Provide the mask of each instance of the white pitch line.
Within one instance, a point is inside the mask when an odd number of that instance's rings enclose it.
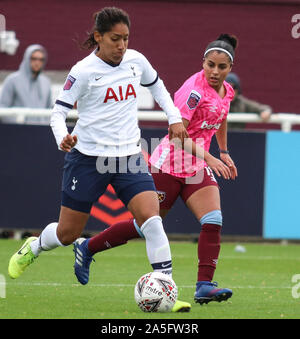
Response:
[[[226,259],[233,260],[262,260],[260,261],[269,260],[285,260],[300,261],[300,257],[293,257],[271,256],[262,256],[256,255],[254,254],[253,256],[245,255],[242,252],[241,254],[231,255],[220,255],[219,260],[228,260]],[[72,252],[68,253],[60,253],[52,251],[53,252],[47,252],[40,254],[43,256],[68,257],[74,257],[74,254]],[[132,254],[120,254],[118,255],[105,253],[105,257],[108,256],[111,258],[119,258],[120,256],[123,258],[136,258],[136,255]],[[172,259],[177,259],[175,258],[181,259],[196,258],[196,256],[192,255],[185,255],[177,254],[179,255],[174,254]],[[95,255],[96,261],[98,257],[100,260],[101,258],[101,253]],[[0,251],[0,255],[2,254],[6,256],[7,256],[7,253],[5,252]]]
[[[260,261],[269,260],[285,260],[300,261],[300,257],[295,257],[261,256],[257,256],[255,255],[251,256],[247,256],[243,254],[239,254],[241,255],[224,255],[219,257],[219,260],[228,260],[226,259],[233,260],[262,260]],[[74,253],[68,253],[46,252],[41,254],[41,256],[70,257],[70,256],[74,257]],[[113,254],[105,254],[105,259],[107,255],[110,258],[120,258],[118,257],[127,258],[136,258],[136,255],[124,254],[117,255]],[[190,256],[186,255],[173,255],[173,259],[197,258],[193,255]],[[101,254],[96,254],[95,259],[101,259]],[[1,255],[1,250],[0,253]]]
[[[24,282],[7,282],[6,280],[6,285],[19,286],[40,286],[61,287],[67,287],[65,286],[74,287],[81,287],[81,285],[73,283],[71,284],[66,283],[44,282],[32,282],[28,283]],[[294,286],[260,286],[248,285],[246,286],[230,286],[230,288],[235,289],[290,289]],[[92,287],[133,287],[136,285],[132,284],[112,284],[108,283],[104,284],[91,283],[87,286]],[[178,288],[190,288],[194,289],[196,287],[193,285],[179,285]],[[0,285],[2,284],[4,283],[0,283]]]

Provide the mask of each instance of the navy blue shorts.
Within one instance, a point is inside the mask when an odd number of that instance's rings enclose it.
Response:
[[[148,171],[148,167],[141,153],[131,156],[112,158],[92,156],[88,156],[81,153],[77,149],[72,149],[72,151],[66,154],[65,159],[62,187],[62,205],[71,209],[87,213],[89,213],[92,206],[106,190],[108,185],[111,184],[120,200],[127,206],[130,200],[137,194],[146,191],[156,191],[152,176]]]

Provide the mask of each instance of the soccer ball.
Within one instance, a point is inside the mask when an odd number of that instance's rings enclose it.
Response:
[[[171,311],[177,299],[178,293],[177,287],[175,283],[171,277],[163,273],[157,272],[151,272],[143,275],[137,282],[134,291],[135,300],[140,309],[145,312],[167,312]]]

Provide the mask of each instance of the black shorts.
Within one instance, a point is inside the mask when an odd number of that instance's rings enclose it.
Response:
[[[130,200],[137,194],[146,191],[156,191],[152,176],[148,171],[148,167],[141,153],[130,156],[116,158],[112,158],[92,156],[88,156],[81,153],[73,148],[71,152],[66,154],[65,159],[62,187],[62,205],[81,212],[89,213],[92,206],[106,190],[108,185],[111,184],[120,200],[127,206]]]

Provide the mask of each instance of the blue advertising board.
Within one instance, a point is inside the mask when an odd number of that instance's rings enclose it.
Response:
[[[267,239],[300,239],[300,177],[299,173],[300,165],[300,132],[296,132],[285,133],[278,131],[267,131],[266,152],[265,184],[264,203],[264,219],[263,236]]]

